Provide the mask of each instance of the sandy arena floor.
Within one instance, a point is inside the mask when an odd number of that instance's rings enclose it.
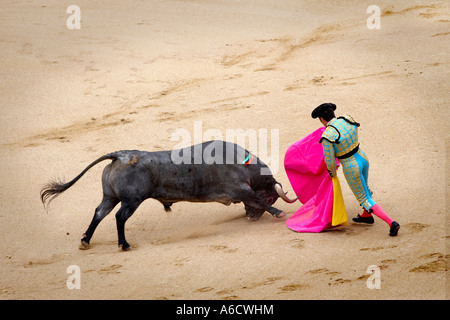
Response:
[[[0,269],[0,299],[448,299],[448,223],[447,219],[449,174],[447,160],[449,152],[449,1],[379,1],[381,29],[368,29],[367,1],[125,1],[75,1],[81,11],[81,30],[66,27],[68,1],[2,1],[0,13],[0,164]],[[371,160],[370,183],[376,201],[402,226],[397,238],[388,237],[388,226],[378,218],[373,226],[350,224],[319,234],[298,234],[286,228],[285,219],[276,219],[266,213],[258,222],[247,221],[243,205],[177,203],[167,214],[159,202],[147,199],[127,222],[126,233],[133,250],[124,253],[118,249],[114,211],[99,226],[87,251],[78,250],[79,241],[101,199],[101,173],[107,161],[96,166],[67,191],[51,203],[48,213],[43,207],[38,193],[47,180],[58,177],[70,180],[95,159],[106,153],[122,149],[169,150],[180,142],[171,140],[176,129],[186,129],[196,139],[206,139],[209,128],[225,135],[227,129],[260,130],[278,130],[279,146],[268,165],[286,190],[292,190],[283,167],[285,149],[321,125],[310,117],[312,109],[324,101],[337,103],[337,114],[349,113],[360,123],[361,146]],[[361,209],[339,171],[349,222]],[[68,266],[79,266],[81,289],[68,290]],[[367,286],[371,264],[380,269],[381,288],[372,290]],[[279,199],[275,206],[291,214],[302,204],[288,204]],[[194,130],[196,121],[202,124],[201,130]]]

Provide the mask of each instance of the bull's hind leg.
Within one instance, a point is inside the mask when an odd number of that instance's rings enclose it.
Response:
[[[125,224],[127,220],[135,211],[142,201],[135,200],[131,201],[122,200],[121,207],[116,214],[116,219],[118,235],[118,245],[125,251],[130,250],[131,246],[127,242],[125,238]]]
[[[98,207],[96,208],[94,216],[87,230],[83,235],[81,242],[80,249],[88,249],[89,247],[90,240],[96,228],[103,218],[110,213],[120,200],[116,198],[104,195],[102,201]]]

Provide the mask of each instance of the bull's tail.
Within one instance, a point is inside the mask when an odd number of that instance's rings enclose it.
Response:
[[[45,205],[49,203],[60,194],[69,188],[79,180],[87,171],[100,162],[108,159],[115,160],[117,159],[116,153],[110,153],[99,158],[86,167],[81,173],[72,180],[66,183],[62,181],[57,181],[53,180],[46,184],[41,190],[40,194],[42,203]]]

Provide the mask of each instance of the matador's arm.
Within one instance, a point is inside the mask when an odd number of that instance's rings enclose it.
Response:
[[[334,148],[332,143],[325,139],[322,139],[322,144],[324,152],[324,158],[326,165],[328,171],[331,177],[335,177],[337,176],[336,171],[336,161]]]

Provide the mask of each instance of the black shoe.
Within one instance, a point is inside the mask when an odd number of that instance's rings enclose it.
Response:
[[[400,228],[400,225],[395,221],[393,221],[390,227],[390,231],[389,235],[392,236],[397,236],[398,232]]]
[[[366,217],[361,217],[358,213],[357,217],[353,218],[352,220],[355,222],[361,223],[372,224],[374,223],[374,220],[372,216]]]

